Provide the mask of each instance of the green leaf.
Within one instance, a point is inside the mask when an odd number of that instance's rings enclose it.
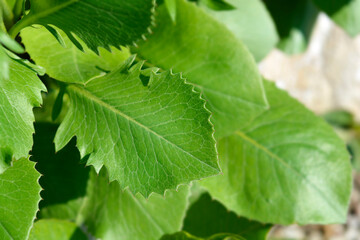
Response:
[[[41,220],[36,222],[30,234],[29,240],[72,240],[72,239],[77,240],[87,240],[88,238],[76,224],[68,221],[63,220],[51,219]]]
[[[10,58],[22,64],[28,68],[29,68],[38,74],[39,76],[43,76],[45,73],[45,69],[42,67],[32,63],[32,62],[28,61],[30,60],[20,58],[20,57],[12,52],[9,51],[5,49],[5,51]]]
[[[237,235],[226,233],[220,233],[205,239],[196,237],[186,232],[182,231],[171,235],[167,235],[163,236],[160,240],[245,240],[245,239]]]
[[[354,37],[360,33],[360,0],[339,0],[335,1],[321,0],[313,0],[318,7],[322,10],[326,12],[333,20],[336,23],[346,31],[350,36]]]
[[[9,65],[10,59],[8,55],[6,53],[5,49],[0,46],[0,67],[1,71],[0,74],[0,78],[4,79],[8,79],[9,77]]]
[[[110,71],[116,68],[125,60],[129,57],[129,51],[125,48],[121,51],[111,47],[111,52],[109,52],[104,49],[99,49],[100,55],[97,55],[85,47],[84,52],[80,50],[73,45],[68,37],[60,30],[58,32],[62,38],[66,47],[61,46],[53,35],[43,27],[38,27],[36,28],[26,28],[21,31],[21,36],[27,52],[31,55],[31,57],[37,64],[46,68],[46,73],[53,78],[64,82],[73,83],[84,83],[94,77],[104,74],[104,71]]]
[[[303,52],[306,50],[307,46],[318,12],[317,8],[314,5],[311,0],[295,0],[291,1],[285,0],[265,0],[264,2],[266,5],[274,20],[280,37],[280,41],[277,47],[286,53],[291,54],[298,54]]]
[[[323,116],[326,121],[330,124],[336,127],[345,128],[343,129],[348,129],[352,127],[355,124],[354,117],[351,113],[345,110],[336,110],[327,113]]]
[[[199,93],[193,92],[193,86],[185,83],[179,74],[174,75],[169,71],[158,74],[151,72],[150,79],[148,85],[144,86],[140,78],[142,62],[130,67],[134,58],[132,57],[121,68],[102,77],[94,78],[84,86],[76,85],[68,85],[67,90],[71,104],[67,115],[60,126],[55,138],[56,150],[60,149],[66,145],[75,134],[77,138],[77,144],[82,157],[90,154],[87,164],[93,165],[98,172],[103,165],[109,170],[110,181],[118,180],[122,188],[128,187],[134,192],[139,192],[146,196],[153,192],[162,193],[167,189],[175,188],[180,184],[188,183],[193,180],[217,174],[219,170],[212,125],[209,121],[210,114],[204,107],[205,101],[201,99]]]
[[[275,46],[278,40],[276,29],[272,19],[270,15],[267,11],[262,1],[258,0],[254,0],[250,1],[246,0],[227,0],[227,2],[233,6],[231,11],[226,11],[212,10],[207,3],[210,0],[200,0],[200,6],[210,15],[218,21],[223,24],[241,41],[247,46],[258,62],[267,55]]]
[[[35,163],[31,162],[27,159],[24,158],[13,162],[13,166],[9,168],[3,173],[0,176],[0,234],[0,239],[5,240],[23,240],[27,239],[38,209],[38,204],[40,200],[40,193],[41,189],[38,180],[40,178],[40,174],[34,168]]]
[[[183,230],[188,232],[196,236],[206,238],[219,233],[230,233],[239,235],[250,240],[265,240],[268,233],[272,225],[267,225],[245,219],[246,218],[239,217],[234,213],[229,211],[220,203],[211,199],[210,194],[205,193],[188,209],[184,223]]]
[[[132,44],[139,39],[145,34],[149,32],[149,28],[152,22],[152,16],[154,9],[154,0],[104,0],[100,1],[96,0],[30,0],[31,10],[11,31],[12,37],[24,27],[36,24],[57,26],[61,29],[71,38],[74,34],[84,41],[87,46],[92,50],[96,52],[98,47],[108,48],[110,46],[116,46]],[[76,43],[76,39],[72,42]]]
[[[357,139],[353,139],[348,145],[348,147],[352,157],[352,163],[353,167],[356,171],[360,171],[360,140],[359,138]]]
[[[220,11],[228,10],[232,10],[236,8],[228,2],[230,1],[218,0],[200,0],[201,3],[205,5],[209,8],[213,10]]]
[[[267,107],[266,97],[263,90],[262,79],[259,74],[256,64],[248,50],[235,37],[231,32],[224,28],[223,24],[216,21],[193,3],[182,0],[176,0],[177,10],[176,26],[173,25],[164,6],[159,7],[156,19],[157,27],[147,41],[139,44],[138,51],[143,58],[148,60],[155,65],[164,69],[172,68],[177,72],[182,72],[189,82],[194,83],[208,101],[207,105],[214,117],[213,121],[216,127],[216,133],[218,137],[225,136],[240,128],[251,119],[263,112]]]
[[[34,119],[32,108],[40,105],[42,101],[41,96],[41,91],[46,91],[45,87],[38,78],[35,72],[34,72],[21,63],[8,57],[6,53],[0,53],[0,59],[5,59],[5,64],[8,64],[8,79],[0,75],[0,162],[9,161],[6,159],[27,157],[33,143],[32,138],[34,131],[33,123]],[[3,170],[5,169],[0,169],[0,174]],[[0,52],[4,50],[0,48]]]
[[[157,194],[152,194],[147,200],[139,194],[134,195],[127,189],[123,191],[117,182],[111,182],[109,185],[109,180],[106,172],[104,168],[98,175],[93,170],[90,175],[91,179],[88,185],[87,202],[83,210],[83,214],[87,228],[95,237],[105,240],[131,239],[132,240],[157,240],[164,234],[179,231],[187,208],[189,191],[187,186],[180,186],[177,191],[174,190],[166,191],[165,196]]]
[[[37,123],[35,126],[34,145],[31,154],[31,160],[37,162],[36,169],[43,175],[40,179],[40,184],[44,190],[42,191],[41,195],[43,199],[40,203],[40,211],[39,216],[42,218],[55,218],[76,220],[81,205],[85,195],[89,172],[89,168],[85,168],[80,162],[80,154],[75,145],[76,142],[74,138],[68,145],[55,154],[55,146],[53,142],[58,125],[46,123]]]
[[[172,21],[175,23],[176,23],[176,1],[174,0],[166,0],[164,1],[167,9]]]
[[[323,224],[345,222],[351,189],[351,167],[348,154],[344,144],[330,126],[292,98],[285,92],[276,88],[273,83],[265,82],[265,88],[270,104],[270,109],[252,122],[246,127],[238,131],[233,135],[220,141],[218,147],[221,168],[224,174],[204,181],[202,185],[207,188],[213,197],[222,203],[229,209],[242,216],[264,222],[284,224],[291,224],[295,222],[301,224],[309,224],[318,223]]]

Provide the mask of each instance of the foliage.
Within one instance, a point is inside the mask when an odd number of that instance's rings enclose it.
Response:
[[[357,11],[359,7],[358,0],[333,2],[316,0],[287,5],[282,0],[157,0],[102,0],[49,0],[0,0],[0,238],[20,240],[63,239],[85,239],[89,238],[143,240],[201,239],[205,240],[236,239],[263,240],[273,224],[344,223],[350,196],[351,182],[350,158],[344,144],[330,126],[299,103],[260,75],[257,64],[275,45],[291,54],[303,51],[318,12],[323,11],[353,36],[360,32]],[[350,115],[327,115],[328,122],[344,128],[352,128],[355,124]],[[358,137],[347,142],[353,156],[357,156]]]

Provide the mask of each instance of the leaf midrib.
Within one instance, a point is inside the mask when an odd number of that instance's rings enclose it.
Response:
[[[168,143],[194,159],[207,166],[217,171],[218,171],[218,169],[212,166],[190,153],[186,151],[182,148],[174,143],[170,141],[153,130],[139,122],[135,119],[129,116],[112,106],[102,100],[93,94],[89,91],[81,87],[80,87],[73,84],[67,87],[73,90],[102,106],[120,116],[134,123],[140,127],[153,134],[157,137]]]
[[[331,206],[339,216],[342,216],[342,212],[338,205],[335,205],[327,199],[331,198],[327,198],[325,193],[324,193],[312,182],[305,176],[302,173],[295,169],[284,160],[280,157],[269,150],[266,146],[262,145],[259,143],[254,139],[248,136],[243,132],[239,131],[236,131],[235,134],[240,137],[247,142],[251,144],[257,148],[261,150],[271,157],[279,162],[287,168],[294,172],[299,177],[306,181],[313,189],[315,189],[318,194],[327,202],[329,206]]]

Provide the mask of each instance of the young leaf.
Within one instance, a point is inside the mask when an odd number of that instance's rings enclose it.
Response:
[[[256,65],[251,55],[241,42],[221,24],[208,15],[194,4],[183,0],[176,0],[177,12],[176,25],[173,25],[164,5],[160,6],[156,17],[157,27],[147,41],[140,43],[138,51],[140,55],[158,67],[165,69],[173,68],[176,72],[182,72],[189,82],[194,83],[208,101],[207,105],[214,116],[213,121],[216,127],[216,133],[219,137],[227,135],[238,129],[267,108],[267,104],[260,76]]]
[[[0,75],[0,154],[0,162],[4,162],[6,158],[14,158],[18,159],[22,157],[27,157],[32,147],[32,135],[34,132],[33,121],[34,123],[34,116],[32,110],[33,106],[38,106],[42,103],[41,95],[41,91],[46,91],[46,88],[38,78],[35,72],[18,62],[8,57],[4,51],[4,55],[2,53],[0,58],[5,58],[5,60],[8,64],[9,74],[8,79]],[[4,50],[0,46],[0,51]]]
[[[38,215],[42,218],[55,218],[76,220],[78,215],[79,210],[86,192],[86,188],[89,174],[89,168],[85,168],[83,164],[80,164],[80,154],[77,148],[75,138],[68,145],[55,154],[55,146],[53,142],[58,125],[47,123],[37,123],[35,126],[34,145],[31,154],[31,160],[37,162],[36,168],[42,175],[39,182],[43,189],[41,195],[43,199],[40,203],[40,211]]]
[[[76,224],[65,220],[48,219],[46,220],[40,220],[35,223],[33,228],[30,233],[29,240],[72,240],[70,239],[79,240],[87,240],[87,237],[80,228],[78,228]]]
[[[134,192],[140,192],[147,197],[151,192],[163,193],[166,189],[175,188],[180,184],[188,183],[193,180],[214,175],[219,172],[212,125],[209,121],[210,114],[204,107],[205,102],[201,99],[199,94],[193,91],[193,86],[186,84],[179,74],[174,75],[169,71],[158,74],[152,72],[148,85],[144,86],[140,78],[141,62],[129,68],[133,59],[131,59],[117,70],[102,77],[94,78],[83,87],[78,85],[68,85],[67,90],[71,103],[69,111],[58,131],[55,138],[56,150],[60,149],[66,145],[75,134],[77,138],[77,144],[82,157],[90,154],[87,164],[94,165],[98,172],[103,165],[108,169],[111,181],[118,180],[122,188],[128,187]]]
[[[108,48],[110,46],[116,46],[131,44],[141,38],[144,34],[148,33],[152,20],[154,4],[154,0],[104,0],[100,1],[96,0],[65,0],[61,1],[55,0],[30,0],[31,10],[11,31],[13,36],[24,27],[36,24],[57,26],[61,29],[71,38],[74,34],[84,41],[87,46],[92,50],[96,52],[98,47]],[[73,39],[74,44],[77,41]]]
[[[87,201],[83,210],[83,214],[86,226],[90,233],[94,236],[101,239],[108,240],[128,239],[135,240],[158,240],[163,234],[176,232],[180,230],[182,223],[188,204],[189,186],[180,186],[177,191],[174,190],[166,191],[165,196],[156,194],[152,194],[147,200],[139,194],[134,196],[128,189],[122,190],[117,182],[110,183],[105,169],[101,169],[99,176],[93,170],[90,175],[91,179],[88,184]]]
[[[130,56],[128,51],[125,47],[121,51],[111,47],[111,52],[109,52],[104,49],[99,49],[100,55],[97,55],[89,50],[88,48],[84,47],[84,52],[80,50],[73,45],[68,37],[60,30],[58,31],[64,42],[65,47],[61,46],[53,35],[43,27],[34,28],[30,27],[22,30],[21,32],[21,36],[27,52],[31,55],[31,57],[37,64],[46,68],[46,73],[53,78],[62,81],[70,83],[84,83],[93,77],[98,76],[106,71],[110,71],[117,67]]]
[[[40,193],[41,189],[38,180],[40,178],[40,174],[34,168],[35,163],[31,162],[27,159],[24,158],[13,162],[13,166],[7,169],[4,173],[0,174],[0,232],[0,239],[5,240],[23,240],[27,239],[38,209],[38,204],[40,200]]]
[[[346,31],[350,36],[354,37],[360,33],[360,0],[339,0],[335,1],[321,0],[313,0],[318,7],[322,10],[326,12],[333,20],[336,23]]]
[[[344,222],[346,218],[347,209],[351,190],[351,168],[348,154],[344,144],[331,127],[281,90],[277,89],[273,83],[265,82],[265,88],[270,104],[270,109],[247,126],[231,136],[221,140],[218,147],[221,166],[224,174],[204,181],[203,185],[208,189],[213,197],[221,202],[229,209],[242,216],[264,222],[287,224],[297,223],[306,224],[318,223],[322,224]]]
[[[184,222],[183,230],[188,232],[198,237],[206,238],[219,233],[230,233],[239,235],[247,239],[256,240],[265,240],[268,233],[271,227],[271,225],[262,224],[254,221],[250,221],[242,217],[238,217],[235,213],[229,211],[220,203],[212,199],[208,193],[204,193],[195,203],[194,202],[188,210]]]
[[[258,62],[267,55],[275,46],[278,40],[276,29],[272,19],[265,7],[263,2],[259,0],[254,0],[250,1],[246,0],[227,0],[227,2],[233,6],[231,11],[227,10],[227,11],[212,10],[208,5],[209,0],[201,0],[199,6],[203,8],[206,12],[218,21],[222,23],[241,41],[247,46]],[[211,3],[214,0],[210,0]]]

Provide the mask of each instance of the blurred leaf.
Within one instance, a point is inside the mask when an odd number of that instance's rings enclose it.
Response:
[[[29,240],[87,240],[88,238],[76,224],[68,221],[53,219],[48,219],[46,220],[40,220],[35,223],[31,231],[30,235]]]
[[[208,7],[208,0],[200,0],[200,5],[205,11],[219,22],[224,24],[236,37],[246,45],[257,61],[259,61],[265,57],[275,46],[278,40],[276,29],[273,21],[270,15],[266,9],[262,1],[258,0],[227,0],[227,2],[233,6],[231,11],[218,11]]]
[[[344,128],[346,129],[351,127],[354,123],[354,119],[353,115],[349,112],[344,110],[336,110],[338,111],[333,111],[328,113],[324,115],[324,119],[330,124],[334,126]]]
[[[348,148],[350,153],[352,157],[351,159],[352,161],[353,166],[355,170],[360,171],[360,139],[354,139],[348,143]]]
[[[176,1],[174,0],[165,0],[165,4],[170,16],[172,21],[175,23],[176,23]]]

